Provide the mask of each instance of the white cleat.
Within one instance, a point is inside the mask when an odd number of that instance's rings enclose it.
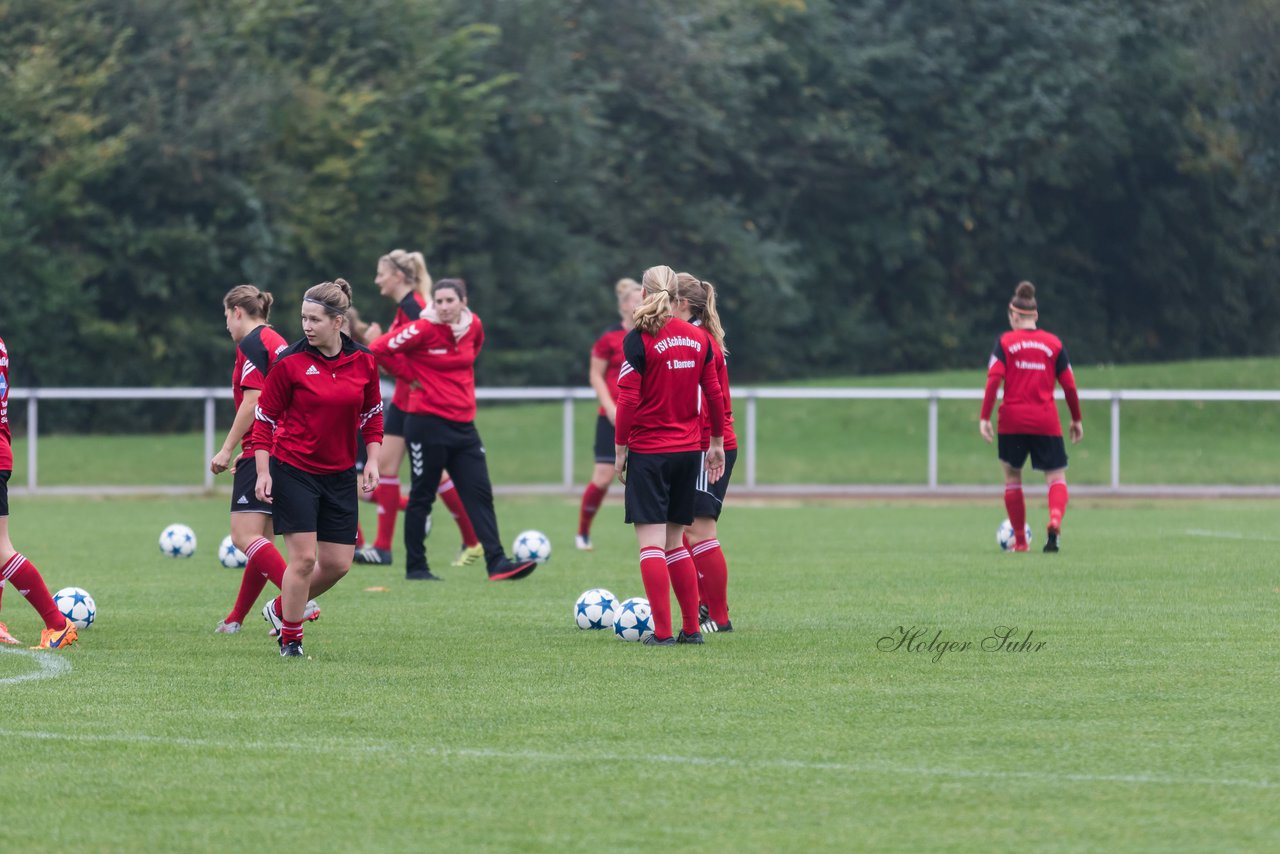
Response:
[[[231,634],[240,632],[242,627],[241,622],[228,622],[222,619],[215,628],[215,633]]]
[[[593,551],[593,546],[589,537],[578,533],[575,537],[575,545],[578,550],[585,551]]]

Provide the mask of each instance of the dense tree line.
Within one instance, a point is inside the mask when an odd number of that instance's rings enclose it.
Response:
[[[372,281],[376,257],[395,246],[424,250],[434,274],[466,276],[490,334],[480,376],[484,383],[583,383],[589,344],[611,316],[611,282],[661,261],[718,282],[738,379],[981,365],[1014,282],[1029,277],[1040,285],[1046,326],[1067,335],[1078,363],[1280,352],[1280,59],[1280,0],[636,0],[371,0],[357,5],[296,0],[0,0],[0,332],[15,352],[20,384],[222,384],[231,361],[218,300],[230,285],[250,280],[278,294],[277,323],[292,338],[301,289],[339,274],[353,281],[364,313],[386,320]]]

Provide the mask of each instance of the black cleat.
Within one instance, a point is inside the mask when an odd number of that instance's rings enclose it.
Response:
[[[699,622],[703,623],[707,621],[709,617],[709,607],[704,603],[699,603]]]
[[[406,580],[425,581],[443,581],[443,578],[432,573],[429,569],[406,571]]]
[[[1044,553],[1055,553],[1059,552],[1059,531],[1049,527],[1047,534],[1046,542],[1043,548]]]
[[[709,619],[705,619],[699,624],[703,633],[724,633],[733,631],[732,621],[727,621],[721,624]]]
[[[383,550],[369,546],[355,550],[353,558],[355,563],[371,565],[381,565],[386,566],[392,564],[393,560],[392,554],[390,550]]]
[[[699,631],[689,634],[681,630],[676,638],[676,643],[681,644],[704,644],[703,634]]]
[[[659,638],[652,634],[645,637],[642,642],[644,645],[659,646],[669,646],[676,645],[677,641],[674,637]]]
[[[301,641],[289,641],[281,644],[280,649],[280,655],[283,657],[304,657],[305,655]]]
[[[505,556],[488,571],[489,580],[516,580],[524,578],[531,574],[537,567],[538,563],[532,560],[516,562]]]

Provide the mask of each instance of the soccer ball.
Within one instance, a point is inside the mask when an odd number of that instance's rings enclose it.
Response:
[[[606,629],[614,625],[618,607],[618,601],[611,592],[605,589],[596,588],[585,591],[576,601],[574,611],[576,624],[581,629]]]
[[[615,634],[620,640],[638,642],[653,634],[653,629],[650,604],[647,599],[640,597],[633,597],[622,602],[618,608],[613,626]]]
[[[170,557],[189,557],[195,553],[197,542],[195,533],[189,526],[178,523],[174,523],[165,528],[159,537],[159,546],[162,553]]]
[[[79,629],[86,629],[92,625],[96,616],[96,605],[91,595],[86,591],[77,587],[67,587],[57,591],[53,596],[54,601],[59,611]]]
[[[996,533],[996,541],[1002,551],[1009,551],[1014,547],[1015,541],[1015,535],[1013,527],[1010,521],[1006,518],[999,526]],[[1029,524],[1025,525],[1026,542],[1030,545],[1032,538],[1032,530]]]
[[[229,535],[224,538],[220,544],[218,552],[219,560],[224,567],[235,569],[247,566],[247,556],[235,546],[231,536]]]
[[[551,545],[548,538],[541,532],[534,530],[528,530],[518,534],[515,539],[512,551],[516,560],[521,561],[533,560],[541,563],[547,561],[551,554]]]

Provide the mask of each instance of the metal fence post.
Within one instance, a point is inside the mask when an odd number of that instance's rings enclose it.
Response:
[[[748,392],[747,398],[746,421],[746,488],[751,489],[756,486],[757,476],[757,398],[753,389]]]
[[[562,484],[566,490],[571,490],[574,483],[574,399],[572,389],[566,389],[564,398],[562,419],[563,427],[563,453]]]
[[[27,485],[30,492],[34,494],[37,490],[38,430],[38,392],[33,388],[28,399],[27,420]]]
[[[1119,392],[1114,392],[1111,397],[1110,417],[1111,451],[1111,486],[1112,490],[1118,490],[1120,485],[1120,405],[1121,397]]]
[[[204,487],[210,491],[214,486],[214,475],[208,464],[214,454],[215,428],[215,398],[211,392],[205,397],[204,416],[204,456],[203,460],[204,480]]]
[[[938,486],[938,420],[939,398],[937,392],[930,390],[928,401],[928,468],[927,481],[929,490],[936,490]]]

